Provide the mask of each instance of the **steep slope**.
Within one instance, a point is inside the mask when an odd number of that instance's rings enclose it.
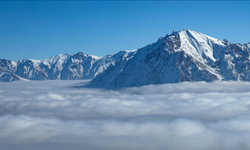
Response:
[[[16,70],[16,62],[4,59],[1,59],[0,57],[0,81],[3,82],[9,82],[17,80],[19,80],[19,77],[14,74],[14,73]]]
[[[186,81],[203,81],[226,80],[245,80],[249,81],[249,44],[242,45],[236,44],[231,44],[226,40],[219,40],[203,34],[190,30],[185,29],[179,32],[173,31],[172,34],[160,39],[159,40],[136,51],[132,58],[122,64],[123,68],[118,64],[112,66],[92,80],[89,86],[93,87],[115,89],[120,88],[147,85],[152,84],[175,83]]]

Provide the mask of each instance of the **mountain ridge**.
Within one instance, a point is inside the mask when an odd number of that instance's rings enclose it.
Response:
[[[112,81],[108,80],[110,76],[106,73],[100,74],[91,81],[89,87],[93,87],[115,89],[153,84],[176,83],[186,81],[204,81],[227,80],[240,80],[249,81],[249,75],[250,71],[248,66],[249,62],[249,45],[246,44],[242,45],[229,43],[227,40],[219,40],[195,31],[185,29],[178,32],[174,31],[169,36],[169,34],[155,42],[142,48],[138,49],[137,54],[134,55],[134,59],[130,59],[127,63],[124,68],[121,69],[119,73],[114,75],[115,74],[111,71],[120,66],[114,67],[110,70],[105,71],[114,76]],[[241,70],[236,67],[237,65],[240,66]],[[241,57],[241,60],[236,58]]]
[[[79,52],[76,54],[60,54],[51,57],[47,59],[38,60],[30,59],[26,59],[17,61],[13,61],[0,58],[0,81],[5,82],[9,82],[17,80],[21,80],[25,79],[30,80],[63,80],[86,79],[91,79],[99,73],[100,73],[104,70],[111,64],[122,54],[122,50],[121,53],[108,55],[104,57],[100,57]]]
[[[250,81],[250,76],[249,59],[250,43],[240,44],[232,44],[226,40],[220,40],[192,30],[184,29],[178,32],[174,30],[171,34],[167,34],[165,37],[161,37],[155,42],[133,51],[121,51],[115,54],[107,55],[103,57],[99,57],[79,52],[76,54],[59,54],[48,59],[38,60],[29,59],[17,61],[12,61],[4,59],[0,59],[0,81],[7,82],[18,80],[66,80],[93,79],[88,86],[101,88],[114,89],[152,84],[175,83],[187,81],[191,82],[196,81],[234,80]]]

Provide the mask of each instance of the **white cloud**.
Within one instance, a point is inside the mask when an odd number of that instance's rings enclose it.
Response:
[[[66,100],[60,95],[55,93],[49,92],[48,96],[53,99],[56,100]]]
[[[228,150],[241,150],[250,149],[250,145],[248,141],[250,138],[250,82],[219,82],[207,83],[203,82],[157,85],[123,89],[119,91],[109,91],[98,89],[94,89],[76,88],[84,81],[46,81],[38,82],[32,81],[25,82],[1,83],[0,90],[0,144],[2,148],[7,150],[18,149],[61,149],[59,150],[70,149],[107,150],[109,149],[132,150],[137,150],[141,149],[146,150],[164,149],[183,150],[219,150],[223,149]]]

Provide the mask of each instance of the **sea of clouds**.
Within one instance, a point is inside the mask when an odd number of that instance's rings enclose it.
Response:
[[[203,82],[155,85],[123,89],[118,91],[81,88],[87,81],[31,81],[25,82],[0,83],[0,149],[7,150],[98,150],[250,150],[250,82],[217,82],[207,83]]]

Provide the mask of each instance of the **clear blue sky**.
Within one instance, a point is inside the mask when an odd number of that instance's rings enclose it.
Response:
[[[96,1],[92,2],[88,1],[26,1],[22,2],[18,1],[0,1],[0,58],[13,60],[28,59],[44,59],[59,54],[73,54],[81,51],[84,53],[100,56],[115,53],[122,50],[130,50],[140,48],[150,43],[154,42],[160,37],[170,33],[174,30],[191,29],[211,36],[220,39],[226,38],[230,43],[245,43],[250,42],[250,1],[244,1],[236,2],[228,1],[222,1],[218,2],[214,1],[192,1],[194,2],[186,1],[155,1]]]

